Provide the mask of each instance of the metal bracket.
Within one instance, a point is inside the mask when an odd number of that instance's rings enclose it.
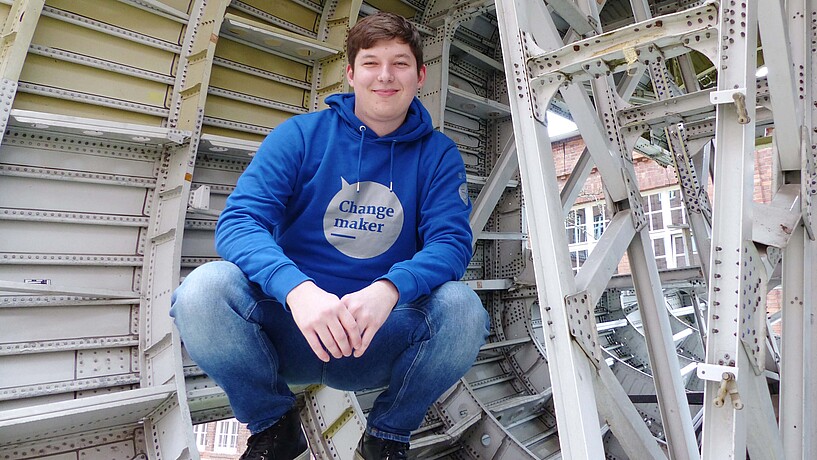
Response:
[[[720,385],[717,396],[712,400],[715,407],[723,407],[727,394],[730,398],[734,409],[739,410],[743,409],[744,405],[741,400],[737,387],[737,379],[738,369],[734,367],[716,365],[700,363],[697,369],[697,375],[700,379],[709,381],[720,382]]]
[[[598,334],[596,326],[594,310],[596,302],[592,299],[588,292],[584,291],[576,294],[565,296],[565,305],[568,316],[568,324],[572,335],[580,346],[591,359],[597,364],[601,362],[601,349],[599,343]]]
[[[756,375],[761,375],[765,369],[765,356],[766,348],[765,339],[766,333],[765,329],[766,323],[765,307],[766,303],[766,288],[767,284],[765,267],[763,267],[761,258],[754,244],[747,244],[744,250],[742,261],[744,272],[741,283],[742,297],[739,314],[739,328],[740,340]]]
[[[737,367],[703,363],[698,363],[696,371],[697,377],[702,380],[711,381],[721,381],[725,373],[731,374],[735,380],[738,378],[739,371]]]
[[[710,102],[715,105],[722,104],[733,103],[735,104],[738,117],[738,123],[743,124],[747,124],[751,121],[746,108],[746,92],[745,88],[739,88],[735,89],[710,92]]]
[[[188,204],[192,208],[198,210],[210,210],[210,185],[202,185],[191,193]]]

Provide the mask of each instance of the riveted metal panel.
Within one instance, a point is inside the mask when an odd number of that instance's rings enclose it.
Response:
[[[75,375],[75,352],[65,351],[67,352],[52,353],[41,355],[30,355],[4,356],[0,357],[0,366],[4,369],[0,377],[0,388],[7,388],[28,385],[34,385],[66,381],[73,379]],[[7,395],[0,391],[0,399],[7,399]]]
[[[16,177],[4,177],[0,182],[0,207],[37,209],[41,210],[83,212],[108,214],[141,215],[145,204],[146,190],[135,187],[122,187],[115,185],[91,184],[84,184],[76,182]]]
[[[3,325],[3,332],[0,336],[1,343],[10,343],[32,341],[70,339],[89,337],[124,336],[130,334],[130,305],[114,305],[102,306],[62,306],[44,307],[6,308],[0,309],[0,321]],[[42,320],[49,317],[49,321]]]
[[[114,227],[93,225],[65,224],[50,223],[45,225],[34,222],[6,221],[0,221],[0,232],[4,235],[0,242],[0,253],[7,252],[16,252],[45,254],[98,254],[127,256],[134,254],[138,246],[138,241],[140,236],[138,228],[130,227]]]
[[[77,378],[84,378],[122,374],[127,373],[132,371],[130,364],[130,348],[112,348],[103,350],[88,350],[78,351],[76,359],[77,363],[76,370],[76,374]]]
[[[161,17],[134,7],[125,3],[105,1],[83,0],[49,0],[48,6],[120,27],[161,40],[178,44],[181,36],[182,25],[170,19]]]
[[[0,265],[0,280],[23,282],[28,279],[43,280],[48,280],[48,284],[92,289],[101,288],[128,291],[133,289],[134,281],[134,271],[132,267],[124,267],[52,266]]]
[[[168,75],[175,69],[173,64],[175,53],[170,51],[133,43],[123,38],[109,35],[102,32],[66,22],[52,17],[43,16],[31,42],[40,46],[51,47],[84,55],[133,66],[142,69]],[[99,46],[103,41],[106,46]]]
[[[54,60],[41,56],[29,54],[20,77],[21,81],[43,85],[54,88],[64,88],[89,94],[112,98],[122,101],[137,103],[159,108],[164,108],[165,101],[169,88],[167,84],[142,79],[67,62],[60,63],[58,72],[54,66]]]

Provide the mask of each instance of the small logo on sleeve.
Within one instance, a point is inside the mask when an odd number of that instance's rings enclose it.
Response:
[[[468,196],[468,192],[467,183],[463,182],[460,186],[458,190],[460,198],[462,199],[463,203],[467,205],[469,197]]]

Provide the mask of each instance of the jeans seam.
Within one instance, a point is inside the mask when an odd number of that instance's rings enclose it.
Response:
[[[248,318],[244,318],[245,321],[254,323],[259,326],[254,332],[257,340],[261,343],[261,350],[265,357],[269,368],[271,370],[277,375],[279,374],[279,367],[276,362],[272,358],[270,350],[265,340],[267,339],[266,334],[259,324],[252,321]],[[256,428],[256,433],[265,430],[275,424],[280,418],[280,417],[271,423],[267,422],[259,428]],[[269,388],[273,394],[278,394],[274,385],[270,384]],[[252,308],[251,307],[250,312],[254,311],[260,303],[256,301]],[[290,399],[294,405],[295,399],[284,395],[278,395]]]
[[[418,350],[409,368],[404,377],[398,392],[389,408],[380,415],[372,423],[378,422],[389,415],[404,393],[407,387],[406,383],[409,379],[412,373],[416,368],[417,363],[421,360],[417,359],[424,353],[427,341],[423,341],[420,345]]]

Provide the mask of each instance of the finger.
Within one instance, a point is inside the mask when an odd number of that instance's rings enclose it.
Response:
[[[320,341],[318,337],[314,332],[309,334],[304,334],[307,341],[313,351],[320,360],[324,362],[329,362],[329,356],[322,346]]]
[[[338,359],[343,356],[331,332],[326,326],[317,330],[316,331],[321,342],[325,348],[334,358]]]
[[[352,349],[358,348],[361,344],[361,337],[362,333],[358,323],[350,312],[347,310],[342,313],[339,316],[340,323],[350,341],[350,345]]]
[[[347,356],[351,355],[352,351],[346,331],[340,321],[335,320],[330,322],[327,326],[334,340],[343,356]]]
[[[369,327],[364,331],[361,342],[361,346],[355,350],[354,356],[357,358],[361,357],[365,352],[370,344],[377,329]]]

